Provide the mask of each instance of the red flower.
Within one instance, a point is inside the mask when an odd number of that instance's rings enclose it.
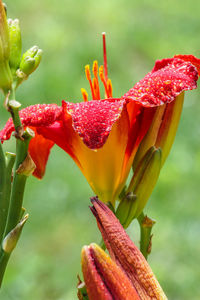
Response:
[[[183,91],[196,88],[196,82],[198,78],[198,73],[196,67],[191,63],[179,58],[173,58],[157,61],[153,70],[149,73],[128,92],[122,97],[117,99],[111,98],[112,92],[112,86],[110,80],[105,78],[101,66],[100,69],[100,77],[104,84],[107,99],[87,101],[87,94],[84,89],[82,92],[85,102],[77,103],[71,103],[63,101],[61,108],[55,104],[44,105],[34,105],[21,110],[20,115],[23,125],[31,127],[36,132],[36,137],[32,139],[29,147],[29,151],[37,167],[34,173],[36,177],[41,178],[44,174],[45,168],[50,150],[55,143],[68,153],[75,161],[85,176],[94,191],[99,197],[104,202],[110,201],[114,203],[125,183],[138,148],[147,133],[154,122],[159,109],[167,110],[176,103],[178,97]],[[91,86],[92,94],[94,99],[99,99],[100,97],[97,73],[97,63],[95,62],[93,68],[94,78],[92,83],[88,67],[86,67],[86,74]],[[10,118],[0,134],[0,138],[2,142],[10,137],[14,127]],[[162,126],[162,118],[160,118],[157,127],[156,137],[160,137],[159,130]],[[153,145],[156,139],[154,138],[150,144]]]

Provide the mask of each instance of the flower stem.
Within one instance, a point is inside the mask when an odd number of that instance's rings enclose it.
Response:
[[[9,211],[6,228],[5,232],[5,236],[8,233],[16,226],[20,219],[22,206],[24,191],[27,178],[27,176],[20,174],[16,173],[19,167],[25,159],[27,155],[29,143],[32,137],[31,133],[30,133],[27,129],[23,135],[23,139],[25,140],[17,139],[16,144],[16,161],[14,171],[12,188],[11,195]]]
[[[1,287],[4,275],[6,268],[10,255],[11,254],[4,252],[1,248],[0,261],[0,287]]]
[[[149,218],[146,214],[146,217],[143,212],[142,212],[137,219],[140,226],[140,250],[145,258],[147,259],[149,254],[151,253],[152,243],[152,233],[151,235],[152,228],[155,223],[155,221]]]
[[[7,218],[9,206],[11,189],[11,178],[12,170],[15,160],[15,154],[7,152],[6,155],[6,165],[4,177],[4,188],[3,195],[0,202],[0,220],[1,218],[0,227],[0,244],[1,244],[4,234]]]
[[[11,175],[14,159],[10,157],[7,161],[7,166],[5,156],[3,161],[2,152],[3,154],[2,148],[0,148],[0,163],[5,170],[3,178],[4,178],[4,187],[6,187],[6,190],[4,190],[4,212],[5,212],[3,221],[4,223],[4,228],[2,227],[1,237],[0,256],[0,286],[1,286],[4,275],[6,268],[10,255],[10,253],[4,252],[2,244],[3,246],[2,240],[16,227],[20,220],[22,212],[22,204],[23,200],[24,192],[27,176],[20,172],[19,173],[19,168],[26,158],[28,153],[28,148],[30,140],[33,136],[33,133],[28,127],[24,133],[19,114],[19,109],[21,104],[15,100],[15,87],[13,86],[11,91],[9,95],[8,108],[11,114],[15,128],[16,146],[16,158],[15,165],[13,173],[13,182],[11,186]]]
[[[0,142],[0,171],[1,169],[0,178],[0,221],[1,219],[0,226],[0,240],[3,235],[5,226],[4,220],[5,206],[5,197],[6,183],[5,185],[6,177],[6,165],[5,156],[3,152],[2,144]]]

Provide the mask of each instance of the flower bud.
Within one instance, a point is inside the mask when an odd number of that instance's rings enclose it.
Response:
[[[154,188],[159,176],[161,167],[162,155],[162,151],[160,148],[156,149],[157,148],[153,147],[149,149],[149,150],[145,156],[142,160],[138,167],[138,169],[142,168],[143,172],[141,174],[140,172],[136,170],[136,176],[135,181],[136,179],[137,183],[134,187],[133,193],[136,194],[137,198],[137,210],[134,217],[138,217],[141,213],[147,202]],[[153,148],[153,152],[152,153],[152,148]],[[148,154],[150,153],[151,155]],[[144,166],[145,163],[145,168]]]
[[[19,20],[17,19],[11,20],[13,19],[8,19],[9,40],[10,42],[10,51],[9,64],[11,69],[13,73],[15,73],[20,64],[21,56],[22,41],[21,40],[21,33],[19,24]]]
[[[42,50],[37,47],[38,46],[34,46],[28,50],[23,54],[20,64],[20,70],[17,75],[22,78],[23,77],[22,75],[23,73],[25,78],[26,77],[32,73],[38,66],[41,60],[42,56]],[[21,75],[22,76],[20,76],[20,72],[22,72]]]
[[[130,300],[140,300],[139,296],[136,290],[129,279],[120,267],[97,245],[93,243],[93,244],[83,247],[81,255],[82,257],[82,269],[86,287],[88,296],[90,300],[109,300],[113,299]]]
[[[1,69],[0,76],[0,88],[2,88],[5,94],[6,94],[11,87],[12,81],[12,75],[9,67],[9,63],[8,62],[10,53],[9,40],[9,36],[8,27],[5,10],[4,6],[0,0],[0,71]]]
[[[134,218],[138,217],[142,211],[146,204],[150,196],[157,181],[160,172],[161,164],[161,149],[156,149],[155,147],[151,147],[147,152],[145,156],[141,160],[136,169],[133,177],[129,186],[127,195],[122,199],[117,209],[116,215],[120,221],[124,228],[127,228]]]
[[[112,260],[117,263],[118,266],[123,269],[120,276],[118,276],[118,281],[112,282],[111,289],[116,291],[116,284],[120,284],[120,291],[124,285],[124,280],[120,278],[123,273],[127,276],[136,290],[140,300],[154,299],[161,300],[168,300],[164,293],[151,269],[143,255],[131,240],[120,223],[115,216],[104,203],[100,202],[97,197],[91,199],[93,206],[90,208],[96,219],[98,227],[101,232],[104,241]],[[112,279],[115,275],[115,269],[105,256],[106,255],[93,244],[88,247],[84,247],[82,251],[82,268],[87,289],[93,292],[94,298],[90,297],[88,292],[89,299],[97,299],[95,292],[95,286],[97,290],[103,289],[104,284],[109,287],[106,280],[107,278]],[[123,297],[120,297],[118,292],[118,297],[113,293],[113,298],[107,298],[109,299],[124,299]],[[104,280],[100,281],[98,275],[102,278],[102,274]],[[132,295],[131,299],[133,300],[135,296],[132,291]],[[102,262],[105,266],[102,272]],[[125,299],[128,299],[128,297],[124,292]],[[107,299],[105,296],[99,299]],[[109,273],[112,275],[106,277]]]

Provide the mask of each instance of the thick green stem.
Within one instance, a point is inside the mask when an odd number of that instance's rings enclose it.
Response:
[[[16,226],[20,219],[22,206],[24,191],[27,178],[27,176],[18,173],[17,171],[19,167],[23,162],[25,159],[27,155],[29,142],[32,137],[29,132],[25,132],[23,136],[24,140],[17,139],[16,148],[16,161],[14,171],[12,189],[10,202],[9,211],[6,228],[5,234],[9,233],[12,229]]]
[[[6,155],[6,171],[4,177],[4,181],[5,187],[3,193],[3,197],[1,198],[0,205],[0,220],[1,218],[0,227],[0,244],[1,244],[4,234],[7,219],[9,204],[10,200],[11,186],[11,180],[12,170],[15,160],[15,154],[7,152]]]
[[[0,287],[1,287],[4,275],[6,268],[10,255],[11,254],[4,252],[1,248],[0,261]]]
[[[140,250],[146,259],[147,259],[149,254],[150,254],[152,246],[152,233],[151,235],[152,228],[155,223],[155,221],[144,215],[143,211],[137,219],[139,223],[140,227]]]
[[[5,185],[6,179],[6,164],[5,157],[3,151],[2,145],[0,142],[0,221],[1,219],[0,226],[0,238],[1,238],[4,232],[5,225],[3,221],[1,220],[4,220],[5,206],[5,197],[6,183]]]

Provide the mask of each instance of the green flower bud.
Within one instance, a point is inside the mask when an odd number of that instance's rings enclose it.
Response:
[[[38,66],[41,60],[42,56],[42,50],[37,47],[38,46],[34,46],[28,50],[23,54],[20,65],[20,71],[24,73],[26,77],[27,76],[30,75]]]
[[[151,147],[147,152],[138,165],[133,176],[129,186],[127,192],[126,196],[122,199],[117,209],[116,215],[119,219],[124,228],[127,228],[134,218],[138,217],[141,213],[147,202],[153,190],[158,178],[160,172],[161,164],[161,149],[156,149],[155,147]]]
[[[9,41],[10,39],[10,55],[9,60],[10,68],[14,74],[19,67],[21,58],[21,52],[22,44],[21,37],[21,33],[19,24],[19,20],[17,19],[11,20],[13,19],[8,19]]]
[[[138,167],[144,170],[141,175],[140,173],[140,178],[137,178],[137,184],[133,191],[135,195],[136,193],[137,199],[137,210],[135,216],[136,218],[140,215],[144,208],[154,188],[159,176],[161,167],[162,157],[162,151],[160,148],[156,149],[157,148],[153,147],[154,151],[151,150],[151,147],[149,150],[145,156],[142,160]],[[145,162],[145,168],[143,169],[143,160]],[[149,155],[149,160],[148,158],[148,154],[150,151],[151,155]]]
[[[119,205],[116,212],[116,216],[120,221],[120,222],[124,228],[127,228],[134,217],[135,213],[137,208],[135,204],[137,197],[131,192],[125,196],[119,204]]]
[[[1,69],[0,76],[0,88],[2,88],[5,94],[6,94],[11,87],[12,81],[12,76],[8,62],[10,53],[9,41],[9,37],[8,26],[6,16],[5,9],[1,1],[0,2],[0,71]]]

